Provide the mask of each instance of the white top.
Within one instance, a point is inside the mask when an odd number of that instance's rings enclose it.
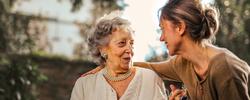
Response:
[[[120,100],[167,100],[167,96],[165,91],[165,87],[163,82],[159,76],[154,72],[152,70],[141,68],[136,67],[136,71],[135,75],[129,84],[123,95],[120,98]],[[109,84],[106,80],[103,75],[103,70],[102,70],[98,72],[97,73],[88,75],[83,77],[80,77],[76,82],[74,87],[72,91],[71,98],[70,100],[117,100],[117,96],[116,92]]]

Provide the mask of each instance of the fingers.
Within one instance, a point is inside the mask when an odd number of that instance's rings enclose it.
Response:
[[[87,72],[81,75],[81,77],[82,77],[86,76],[90,74],[94,74],[95,73],[90,71],[88,72]]]
[[[170,84],[172,85],[170,85],[171,93],[169,97],[169,100],[178,100],[184,96],[186,96],[186,91],[183,89],[179,89],[174,85]]]
[[[103,67],[100,66],[96,67],[96,68],[89,71],[81,75],[81,77],[82,77],[86,76],[90,74],[94,74],[100,71],[102,68]]]
[[[173,91],[169,98],[171,100],[175,100],[175,98],[181,98],[183,93],[183,91],[179,89],[175,89],[177,90]]]
[[[99,66],[95,68],[93,72],[95,72],[95,73],[101,70],[102,69],[104,68],[100,66]]]

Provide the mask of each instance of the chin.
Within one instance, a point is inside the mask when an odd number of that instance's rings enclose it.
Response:
[[[176,53],[172,51],[170,51],[167,53],[171,56],[177,55],[176,54]]]
[[[128,65],[122,65],[122,67],[121,68],[125,70],[128,70],[130,67],[129,63]]]

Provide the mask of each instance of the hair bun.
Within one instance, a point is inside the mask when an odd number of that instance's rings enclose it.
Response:
[[[205,19],[206,19],[207,24],[209,28],[210,34],[215,34],[217,31],[219,27],[219,23],[218,19],[219,21],[218,14],[218,10],[212,7],[208,6],[206,8],[205,6],[204,15]]]

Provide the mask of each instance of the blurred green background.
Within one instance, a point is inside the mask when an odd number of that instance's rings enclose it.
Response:
[[[54,17],[47,14],[32,14],[19,11],[18,8],[22,2],[31,2],[35,0],[0,0],[0,100],[69,100],[72,88],[76,79],[83,73],[94,68],[96,65],[89,60],[88,52],[85,41],[88,31],[95,21],[98,18],[104,14],[117,9],[123,10],[130,5],[128,5],[122,0],[53,0],[60,5],[65,1],[70,3],[70,13],[76,13],[81,11],[81,8],[89,6],[85,1],[91,1],[92,9],[88,11],[84,11],[89,17],[84,18],[84,21],[74,20],[63,20],[58,17]],[[215,0],[217,1],[210,1],[219,8],[221,16],[220,19],[220,29],[216,37],[216,45],[227,48],[233,52],[242,59],[250,64],[250,0]],[[69,25],[74,25],[78,31],[78,43],[72,46],[73,50],[72,57],[69,57],[61,53],[55,53],[51,49],[51,45],[58,45],[52,43],[49,38],[47,33],[50,33],[51,23],[55,26],[60,24],[67,25],[64,27],[71,27]],[[150,56],[145,60],[150,61],[161,61],[166,59],[168,55],[164,53],[159,55],[156,50],[152,47]],[[56,35],[51,40],[54,42],[58,42],[63,34],[60,29],[56,29]],[[63,46],[57,49],[65,49],[69,47]],[[67,42],[71,42],[77,39],[68,39]],[[33,5],[25,5],[29,7]],[[79,17],[87,15],[79,15]]]

